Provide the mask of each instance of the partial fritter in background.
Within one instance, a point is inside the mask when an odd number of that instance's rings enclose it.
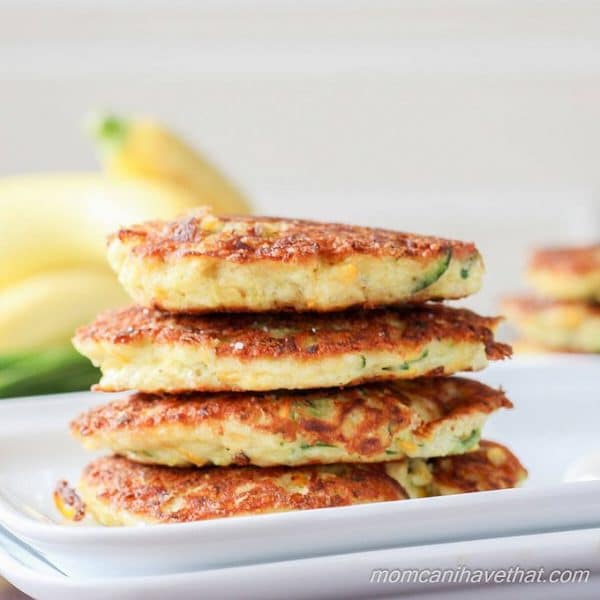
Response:
[[[536,295],[525,295],[506,298],[501,306],[520,336],[515,345],[518,351],[534,353],[545,352],[600,353],[600,243],[587,246],[546,248],[537,250],[531,258],[528,270],[528,279]]]

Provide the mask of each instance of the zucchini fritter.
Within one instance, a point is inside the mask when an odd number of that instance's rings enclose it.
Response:
[[[533,255],[528,268],[528,278],[533,287],[540,295],[558,300],[575,300],[600,302],[600,242],[589,246],[548,248],[537,250]]]
[[[310,221],[261,217],[217,217],[204,210],[171,222],[150,222],[120,230],[109,239],[108,259],[127,291],[138,304],[174,312],[249,311],[253,312],[290,310],[303,311],[331,311],[357,307],[371,307],[415,301],[464,297],[479,290],[484,269],[481,257],[474,244],[380,229]]]
[[[218,467],[181,469],[141,464],[116,456],[99,458],[86,467],[76,493],[62,481],[55,490],[55,503],[60,507],[68,506],[71,518],[81,518],[83,510],[101,524],[112,526],[146,523],[178,523],[219,518],[397,500],[426,495],[440,495],[507,488],[519,485],[526,476],[526,472],[516,457],[502,445],[483,441],[480,449],[468,454],[428,460],[417,459],[381,464],[345,464],[293,467]]]
[[[511,354],[510,347],[495,341],[493,331],[500,319],[481,317],[470,311],[432,304],[428,305],[409,305],[392,309],[321,314],[310,313],[207,315],[173,315],[137,306],[106,312],[90,325],[79,329],[74,339],[76,348],[102,370],[103,376],[96,389],[111,391],[134,389],[145,392],[228,391],[266,391],[278,389],[301,389],[342,386],[377,380],[410,379],[426,375],[449,375],[459,371],[483,369],[489,360],[503,359]]]
[[[95,408],[83,414],[71,423],[71,432],[90,450],[106,449],[140,462],[173,466],[251,464],[263,466],[396,461],[401,456],[426,457],[463,453],[477,446],[481,429],[489,415],[500,408],[512,406],[503,393],[474,380],[458,378],[430,378],[421,380],[367,385],[352,388],[254,394],[234,393],[158,396],[139,394]]]
[[[600,353],[600,304],[594,304],[576,301],[556,301],[525,297],[507,298],[503,303],[503,309],[509,321],[515,326],[519,333],[526,341],[550,350],[567,352]]]

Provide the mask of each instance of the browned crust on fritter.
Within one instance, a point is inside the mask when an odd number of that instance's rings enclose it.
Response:
[[[527,471],[513,453],[503,445],[491,441],[481,440],[478,449],[461,455],[428,459],[428,463],[432,472],[435,484],[441,486],[455,488],[457,492],[463,493],[511,488],[516,487],[521,481],[527,477]],[[498,449],[504,456],[504,462],[495,462],[490,459],[489,450]]]
[[[75,436],[83,437],[109,432],[149,430],[166,425],[192,428],[207,421],[214,425],[217,432],[219,422],[235,420],[248,425],[256,431],[281,435],[288,442],[301,439],[308,445],[334,445],[367,456],[383,452],[383,445],[379,437],[383,427],[389,435],[389,441],[402,430],[409,427],[415,416],[408,406],[402,403],[390,388],[373,386],[368,390],[364,388],[350,388],[341,392],[334,390],[340,397],[331,401],[331,411],[327,418],[319,418],[314,411],[315,402],[328,396],[328,390],[293,393],[243,394],[222,394],[159,396],[136,394],[127,399],[92,409],[71,423],[71,430]],[[353,426],[349,436],[342,426],[357,411],[361,411],[361,421]],[[235,459],[235,464],[247,464],[247,457],[241,455]],[[316,463],[320,460],[308,461]]]
[[[458,377],[436,377],[394,382],[393,387],[402,389],[402,391],[431,397],[440,406],[440,418],[425,422],[418,427],[416,434],[426,438],[435,428],[439,422],[451,417],[458,418],[476,413],[489,414],[501,408],[513,409],[513,404],[505,395],[503,391],[492,388],[476,380]]]
[[[399,432],[416,425],[415,434],[427,437],[442,420],[478,413],[488,414],[500,408],[511,408],[511,404],[502,391],[495,390],[477,381],[457,377],[426,379],[385,384],[373,384],[354,388],[272,393],[227,393],[172,395],[135,394],[127,398],[94,408],[81,415],[71,423],[71,431],[77,437],[83,438],[103,433],[130,431],[141,432],[163,426],[195,427],[204,422],[214,423],[217,427],[220,422],[235,420],[248,425],[257,431],[280,434],[286,441],[303,440],[310,445],[323,444],[344,447],[349,451],[368,457],[381,453]],[[424,398],[434,407],[432,420],[418,424],[420,419],[411,407],[410,393]],[[321,417],[315,408],[324,398],[327,402],[327,417]],[[348,429],[342,425],[349,422],[353,414],[360,414],[361,419]],[[388,440],[381,440],[381,431],[387,432]],[[245,464],[244,457],[240,456],[238,464]]]
[[[430,304],[426,305],[411,305],[387,310],[351,311],[328,314],[254,314],[175,315],[136,306],[104,312],[90,325],[77,329],[76,338],[80,341],[101,341],[117,344],[151,343],[156,344],[188,344],[215,348],[217,356],[232,356],[242,359],[293,357],[304,360],[318,360],[323,357],[361,351],[395,351],[399,348],[418,348],[433,340],[448,339],[457,342],[483,343],[489,360],[502,359],[511,355],[510,346],[494,341],[493,330],[501,319],[480,316],[468,310]]]
[[[541,269],[576,274],[584,274],[593,271],[600,270],[600,243],[587,246],[573,247],[555,247],[539,249],[533,253],[529,266],[531,270]]]
[[[524,315],[531,315],[542,312],[546,310],[552,310],[558,308],[568,308],[573,307],[579,310],[583,310],[591,316],[595,317],[600,316],[600,303],[588,302],[573,300],[555,300],[530,296],[513,296],[503,299],[502,306],[505,310],[518,313]]]
[[[370,502],[398,500],[406,498],[403,489],[384,472],[380,465],[336,465],[332,467],[272,467],[268,468],[246,467],[183,469],[138,464],[121,457],[105,457],[94,461],[84,469],[83,478],[86,485],[96,490],[97,498],[115,511],[126,511],[155,522],[166,523],[188,522],[223,517],[340,506]],[[277,484],[280,477],[291,479],[298,488],[307,488],[307,494]],[[176,509],[172,506],[175,501],[181,505]]]
[[[369,255],[377,257],[407,258],[428,260],[443,256],[450,251],[457,258],[473,255],[478,252],[474,244],[427,236],[422,236],[390,230],[304,220],[253,216],[249,217],[225,216],[218,217],[221,222],[238,224],[236,230],[211,232],[200,226],[207,212],[183,217],[171,222],[153,221],[122,229],[110,237],[109,241],[117,237],[121,242],[133,245],[132,251],[135,255],[161,260],[173,255],[178,259],[193,256],[211,257],[240,263],[262,260],[297,263],[315,258],[336,262],[352,255]],[[283,225],[279,230],[274,230],[273,225]]]

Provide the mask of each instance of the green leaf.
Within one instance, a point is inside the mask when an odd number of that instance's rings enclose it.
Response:
[[[76,391],[88,388],[99,379],[99,372],[87,359],[76,352],[72,346],[68,345],[43,350],[4,355],[0,355],[0,398]]]

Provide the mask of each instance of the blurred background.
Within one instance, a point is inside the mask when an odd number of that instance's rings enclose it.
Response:
[[[172,1],[0,0],[0,99],[0,175],[99,170],[95,147],[82,131],[83,115],[94,109],[109,109],[128,116],[152,115],[204,153],[247,193],[254,212],[351,222],[474,240],[482,251],[489,269],[483,290],[468,305],[485,313],[496,312],[501,295],[519,289],[525,260],[532,247],[555,243],[582,243],[600,237],[600,2],[581,0],[485,0],[367,0],[258,0]],[[37,206],[53,202],[53,195],[38,191]]]
[[[46,172],[100,171],[95,147],[82,130],[83,115],[94,109],[109,109],[128,116],[152,115],[213,160],[249,196],[254,212],[351,222],[474,240],[482,250],[489,269],[485,287],[468,305],[483,312],[496,312],[501,295],[520,289],[525,260],[532,247],[555,243],[581,243],[600,238],[600,2],[587,0],[319,0],[144,0],[0,0],[0,176]],[[0,395],[58,390],[63,382],[81,377],[83,388],[97,376],[64,349],[69,336],[45,344],[23,341],[9,328],[18,321],[0,314]],[[28,232],[28,219],[38,211],[51,213],[58,194],[21,182],[16,195],[0,181],[0,226],[14,233],[14,210],[21,210],[23,227],[16,232],[34,248],[53,237],[52,219],[48,219],[47,236]],[[0,308],[9,301],[31,329],[55,318],[34,308],[44,297],[29,290],[30,305],[21,301],[28,278],[40,275],[35,269],[0,284]],[[81,304],[81,290],[53,297],[55,304]],[[11,248],[3,235],[0,245],[4,267],[12,261]],[[115,301],[111,293],[96,294],[96,305]],[[100,222],[104,216],[102,199],[93,207]],[[17,593],[0,589],[6,599]],[[44,318],[28,318],[27,309]],[[97,307],[88,297],[91,316]],[[81,256],[77,267],[89,268]]]

